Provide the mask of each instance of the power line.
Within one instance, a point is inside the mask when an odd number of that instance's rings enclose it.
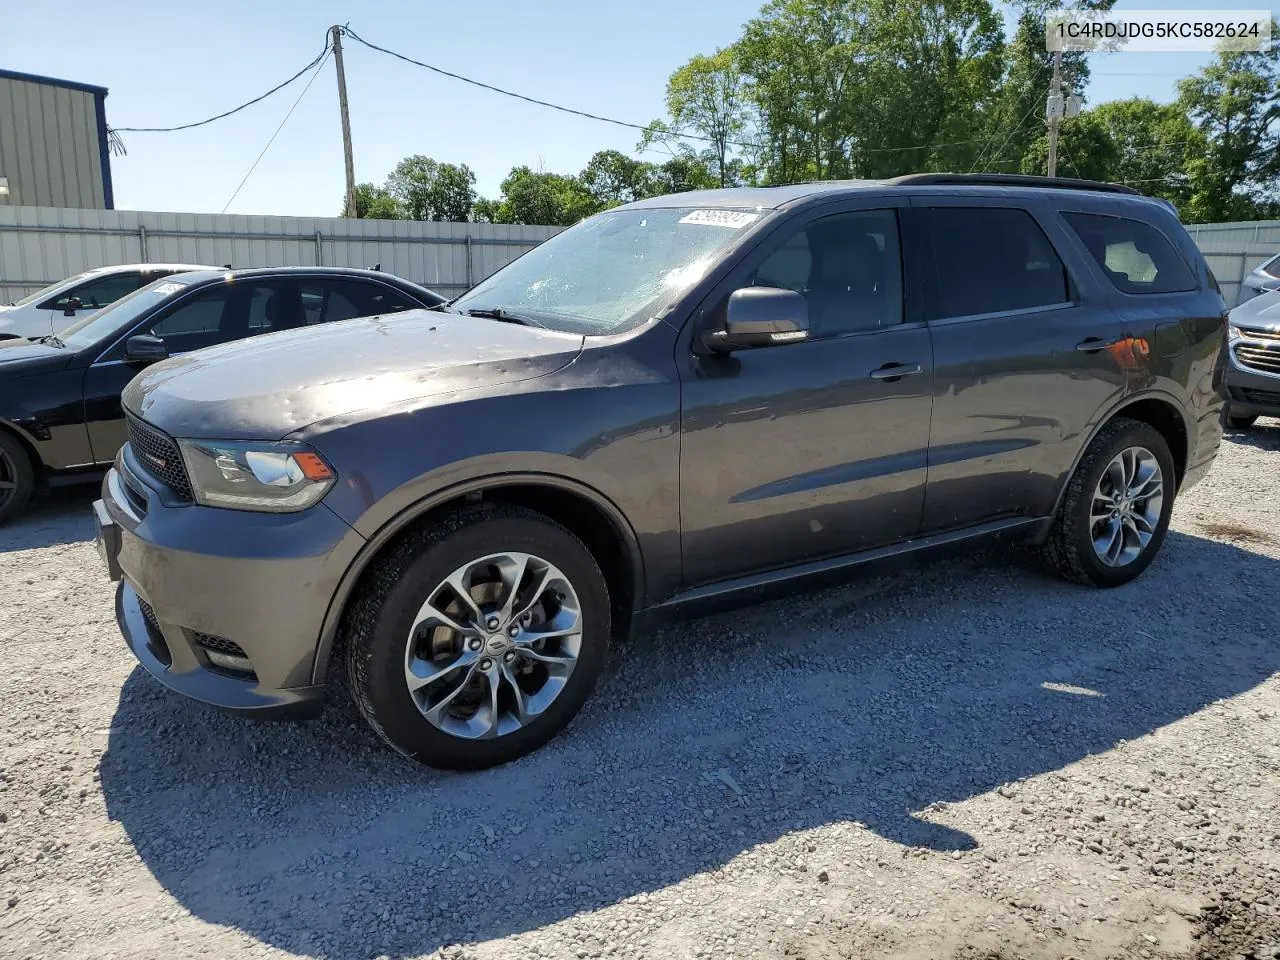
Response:
[[[595,114],[532,97],[499,87],[455,73],[369,42],[347,27],[343,27],[343,34],[371,49],[450,78],[509,97],[569,114],[643,132],[651,130],[651,125],[643,125]],[[720,142],[715,138],[692,134],[671,132],[672,136],[712,143]],[[741,147],[756,148],[757,144],[739,141],[724,140],[727,144]]]
[[[227,111],[200,121],[169,127],[145,127],[139,128],[121,127],[111,128],[114,133],[133,132],[173,132],[202,126],[235,114],[267,98],[295,81],[319,64],[327,55],[330,49],[327,36],[324,49],[304,67],[288,79],[260,95]]]
[[[330,50],[327,46],[321,59],[315,66],[315,70],[305,86],[240,182],[238,186],[220,212],[225,213],[253,172],[311,87],[328,58]]]
[[[1012,129],[999,148],[988,159],[983,162],[983,172],[985,172],[988,166],[996,162],[1004,150],[1025,125],[1027,121],[1039,107],[1039,103],[1034,103],[1022,118]],[[979,161],[975,160],[974,164],[975,168]],[[986,155],[985,150],[979,159]],[[994,135],[991,139],[995,139]]]

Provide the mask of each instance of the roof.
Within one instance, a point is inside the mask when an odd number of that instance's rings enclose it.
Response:
[[[680,207],[756,209],[776,209],[807,198],[833,194],[853,194],[874,189],[894,190],[906,187],[927,187],[944,190],[963,189],[982,189],[994,192],[1024,194],[1033,191],[1092,192],[1113,197],[1121,195],[1147,199],[1139,191],[1127,186],[1096,181],[1018,175],[937,173],[908,175],[886,180],[837,180],[808,182],[765,187],[748,187],[693,191],[650,198],[625,205],[633,209]]]
[[[157,263],[131,263],[129,264],[115,264],[94,268],[84,272],[89,273],[105,273],[137,270],[141,272],[167,271],[180,272],[188,272],[211,271],[217,268],[207,264]]]
[[[100,86],[79,82],[8,70],[0,69],[0,79],[8,79],[76,90],[91,93],[101,97],[107,96],[108,89]]]
[[[359,277],[403,284],[413,287],[421,287],[421,285],[382,271],[367,269],[332,266],[281,266],[231,269],[203,267],[187,271],[187,277],[191,283],[220,279],[235,280],[262,276],[315,275],[344,276]]]

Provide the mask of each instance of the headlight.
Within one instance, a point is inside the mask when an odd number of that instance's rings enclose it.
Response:
[[[334,483],[336,475],[330,466],[315,452],[303,444],[279,442],[201,440],[178,440],[197,502],[204,505],[254,511],[283,512],[300,511],[318,502]]]
[[[1232,324],[1228,324],[1228,340],[1233,341],[1240,338],[1242,336],[1240,328]]]

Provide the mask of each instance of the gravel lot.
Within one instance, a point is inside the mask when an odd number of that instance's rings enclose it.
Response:
[[[845,957],[1280,957],[1280,420],[1229,438],[1211,476],[1180,502],[1163,555],[1138,583],[1108,593],[1058,583],[1018,553],[969,557],[675,626],[616,649],[598,695],[563,737],[530,758],[477,776],[419,770],[376,744],[348,708],[307,724],[251,722],[198,707],[164,691],[134,666],[113,625],[112,592],[90,541],[89,492],[57,496],[0,535],[0,958],[265,957]]]

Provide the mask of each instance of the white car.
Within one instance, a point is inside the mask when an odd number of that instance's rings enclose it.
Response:
[[[71,277],[43,288],[12,304],[0,307],[0,340],[16,337],[37,338],[56,334],[82,317],[110,304],[137,289],[164,277],[181,272],[216,269],[208,266],[181,264],[127,264],[97,268]]]

